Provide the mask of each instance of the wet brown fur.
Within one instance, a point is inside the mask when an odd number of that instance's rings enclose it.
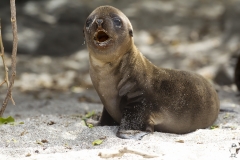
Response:
[[[109,46],[105,48],[97,48],[92,41],[93,35],[97,29],[97,25],[93,21],[91,26],[87,29],[84,27],[85,36],[89,52],[90,62],[90,75],[94,86],[99,95],[104,106],[102,118],[99,123],[101,125],[113,125],[120,124],[118,136],[124,138],[121,134],[127,133],[123,131],[133,130],[150,131],[148,132],[158,131],[174,133],[186,133],[191,132],[197,129],[209,127],[217,118],[219,110],[219,101],[217,93],[210,83],[201,76],[197,74],[190,72],[171,69],[159,68],[154,65],[143,56],[138,50],[134,44],[132,34],[132,27],[126,16],[119,10],[110,6],[102,6],[94,10],[89,17],[93,19],[100,18],[104,19],[103,27],[113,39]],[[122,19],[123,24],[122,28],[114,28],[113,24],[110,17],[111,14],[117,15]]]

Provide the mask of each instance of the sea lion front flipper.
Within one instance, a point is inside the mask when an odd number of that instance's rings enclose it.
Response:
[[[118,130],[117,135],[116,133],[117,137],[125,139],[130,139],[141,140],[143,137],[144,136],[148,134],[149,134],[149,132],[145,132],[137,130]]]
[[[124,130],[120,128],[122,127],[119,127],[119,129],[116,135],[117,135],[117,137],[125,139],[131,139],[140,140],[146,135],[153,132],[154,130],[154,126],[152,125],[147,125],[146,127],[146,131],[134,130]]]
[[[99,121],[98,121],[91,119],[87,119],[86,122],[88,124],[92,124],[94,126],[115,126],[119,124],[112,118],[104,107],[103,108],[103,109],[101,117]]]
[[[115,126],[119,124],[110,116],[110,115],[105,108],[104,106],[103,108],[102,115],[100,119],[99,124],[101,126],[106,126],[104,125],[111,126]]]
[[[140,106],[142,105],[137,104],[133,106],[128,106],[128,107],[124,109],[122,118],[120,124],[120,126],[116,135],[120,138],[127,139],[132,139],[141,140],[143,136],[144,136],[154,131],[153,127],[154,126],[149,124],[147,119],[148,119],[147,115],[144,111],[143,107]]]

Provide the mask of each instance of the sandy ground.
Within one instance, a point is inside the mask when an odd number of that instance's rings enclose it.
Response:
[[[239,46],[239,37],[233,37],[239,35],[238,12],[238,7],[229,8],[230,13],[225,15],[226,20],[220,23],[219,19],[227,8],[221,1],[200,1],[196,0],[168,1],[138,1],[118,1],[117,5],[131,20],[134,30],[135,42],[141,52],[157,66],[194,71],[218,84],[223,81],[228,81],[218,88],[222,109],[214,126],[219,126],[214,129],[202,129],[188,134],[180,135],[156,132],[145,136],[142,140],[125,140],[116,137],[117,126],[113,127],[100,127],[88,128],[81,123],[81,117],[91,110],[98,112],[102,110],[102,106],[96,93],[92,88],[88,72],[88,54],[85,46],[70,55],[66,52],[67,56],[57,58],[53,56],[37,56],[30,50],[30,55],[18,55],[17,74],[13,96],[17,106],[9,105],[3,117],[11,116],[16,120],[15,125],[0,125],[0,160],[31,159],[73,159],[92,159],[104,159],[99,156],[108,154],[113,159],[147,159],[137,153],[143,153],[156,156],[154,159],[211,160],[240,159],[240,153],[235,157],[231,157],[230,147],[234,143],[240,148],[240,96],[237,96],[236,87],[233,83],[233,73]],[[54,36],[58,40],[60,34],[65,27],[65,22],[58,28],[50,30],[54,35],[44,32],[43,28],[48,29],[50,24],[44,26],[40,23],[35,23],[36,16],[29,20],[30,12],[27,17],[24,12],[22,19],[19,18],[19,49],[27,49],[26,45],[36,41],[36,46],[40,45],[37,35],[42,34],[44,42]],[[42,51],[47,52],[46,49],[52,53],[52,48],[59,49],[59,44],[47,41],[48,46],[44,46]],[[135,150],[131,153],[126,153],[119,156],[113,154],[126,147],[130,151]],[[23,8],[38,6],[45,1],[33,1],[31,5],[27,5]],[[80,45],[84,42],[65,39],[65,43]],[[6,92],[4,88],[0,88],[0,99],[3,100]],[[75,31],[76,26],[67,26],[66,34],[70,31]],[[92,141],[102,139],[102,144],[93,146]],[[89,2],[92,8],[102,2],[98,1]],[[32,23],[31,33],[25,34],[24,27],[28,31]],[[8,56],[5,60],[10,67],[10,57]],[[63,0],[58,3],[65,2],[62,7],[71,1]],[[223,37],[231,37],[227,42],[223,41]],[[4,78],[2,72],[0,72],[0,83]],[[220,24],[225,26],[225,30],[221,30]],[[231,6],[239,6],[237,2]],[[41,14],[44,9],[50,7],[42,7]],[[53,15],[45,11],[45,15]],[[80,6],[75,6],[77,12]],[[79,11],[75,17],[79,18]],[[220,70],[225,74],[219,74]],[[216,80],[217,74],[220,79]],[[40,26],[41,30],[36,30]]]
[[[158,156],[150,159],[214,159],[218,160],[223,159],[240,159],[240,155],[238,153],[235,158],[231,158],[230,148],[233,142],[239,147],[240,139],[240,106],[237,105],[239,97],[237,97],[235,92],[231,91],[226,91],[220,90],[219,95],[221,99],[221,108],[224,110],[220,112],[218,119],[215,124],[219,127],[215,129],[201,129],[188,134],[180,135],[156,132],[145,136],[142,140],[127,140],[118,138],[115,134],[118,128],[117,126],[111,127],[107,126],[103,127],[97,127],[89,128],[83,125],[80,117],[88,111],[96,110],[96,112],[101,111],[102,107],[100,103],[93,103],[79,102],[78,97],[82,94],[89,96],[97,96],[94,90],[89,90],[82,93],[72,93],[56,94],[50,99],[36,99],[34,95],[13,93],[16,95],[15,100],[19,103],[15,106],[9,105],[3,117],[11,116],[15,117],[16,125],[2,125],[0,129],[1,136],[0,147],[0,160],[11,159],[104,159],[100,155],[116,153],[120,149],[126,147],[130,150],[134,150],[151,155]],[[111,159],[147,159],[134,152],[112,157]],[[92,142],[98,139],[102,139],[104,143],[94,146]],[[18,124],[23,121],[25,124]]]

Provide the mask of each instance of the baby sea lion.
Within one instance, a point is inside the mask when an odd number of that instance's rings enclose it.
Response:
[[[115,125],[119,124],[120,126],[117,132],[117,136],[121,138],[131,139],[139,139],[147,133],[156,131],[181,134],[192,132],[197,129],[209,127],[217,118],[219,111],[219,101],[218,96],[215,90],[206,79],[197,74],[190,72],[171,69],[159,68],[154,65],[141,54],[134,44],[132,26],[128,18],[119,10],[110,6],[100,6],[93,11],[87,19],[84,28],[84,33],[87,46],[89,51],[90,69],[90,74],[92,82],[104,106],[102,115],[97,125]]]

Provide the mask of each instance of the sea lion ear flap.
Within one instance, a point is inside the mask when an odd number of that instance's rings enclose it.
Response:
[[[131,28],[129,31],[129,34],[132,38],[133,36],[133,32]]]

